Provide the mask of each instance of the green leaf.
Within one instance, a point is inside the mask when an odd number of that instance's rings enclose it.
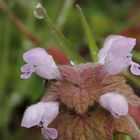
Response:
[[[74,62],[76,64],[84,63],[85,62],[83,58],[74,50],[73,50],[72,46],[73,46],[66,38],[56,27],[53,23],[49,16],[48,15],[46,11],[45,13],[43,7],[39,7],[43,9],[42,10],[40,9],[42,12],[42,13],[44,16],[46,23],[47,23],[50,30],[53,35],[58,41],[61,48],[70,60]]]
[[[98,47],[97,47],[95,39],[91,30],[88,24],[82,11],[82,10],[78,4],[77,6],[76,6],[79,12],[80,19],[83,26],[83,28],[87,38],[89,46],[91,56],[93,61],[96,62],[97,60],[98,51]]]

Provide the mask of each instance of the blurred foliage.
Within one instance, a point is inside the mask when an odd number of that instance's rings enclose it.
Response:
[[[48,14],[51,18],[54,24],[69,40],[72,45],[71,47],[84,57],[88,61],[92,61],[89,55],[88,44],[85,33],[82,29],[82,24],[80,24],[80,19],[75,5],[79,4],[81,8],[82,8],[92,32],[99,47],[101,48],[104,40],[109,34],[122,34],[138,38],[140,37],[140,30],[137,30],[140,25],[138,24],[140,17],[140,11],[138,11],[137,4],[140,4],[139,0],[54,0],[56,1],[48,0],[0,0],[0,136],[1,140],[19,140],[32,139],[37,140],[42,139],[38,130],[34,128],[30,129],[25,129],[20,127],[20,124],[24,110],[29,105],[39,101],[44,92],[42,79],[34,75],[27,80],[20,80],[20,68],[23,64],[22,55],[26,50],[39,46],[45,47],[48,45],[60,49],[60,46],[57,41],[52,35],[49,30],[48,26],[44,20],[39,20],[34,17],[33,12],[37,3],[41,2],[46,9]],[[129,74],[126,75],[129,81],[138,92],[140,89],[140,84],[135,85],[135,77],[133,77]],[[134,53],[134,58],[138,61],[140,61],[140,56],[138,51]],[[137,50],[138,50],[140,49],[137,45]],[[3,2],[7,3],[5,6]],[[137,83],[138,79],[137,77],[136,82]],[[140,45],[140,42],[137,43]]]

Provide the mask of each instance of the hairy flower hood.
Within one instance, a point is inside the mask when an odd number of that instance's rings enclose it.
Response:
[[[34,72],[40,76],[45,79],[56,79],[60,78],[60,74],[57,68],[57,66],[54,61],[51,55],[50,55],[42,48],[34,48],[36,49],[32,49],[24,53],[23,57],[24,61],[28,64],[23,65],[21,69],[21,70],[23,73],[21,76],[21,78],[26,79],[30,77],[33,72]]]

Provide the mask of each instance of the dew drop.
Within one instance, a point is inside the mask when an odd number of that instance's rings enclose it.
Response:
[[[41,4],[39,3],[38,3],[33,13],[35,17],[39,19],[43,19],[44,18],[44,14],[43,14],[45,11]]]
[[[44,18],[43,14],[39,12],[36,10],[35,9],[33,13],[35,17],[39,19],[43,19]]]

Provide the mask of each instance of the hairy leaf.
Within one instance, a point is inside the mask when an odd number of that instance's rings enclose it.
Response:
[[[86,64],[85,65],[81,65],[77,67],[67,66],[63,66],[60,68],[59,68],[61,72],[64,77],[63,82],[62,80],[60,87],[59,85],[58,91],[57,91],[60,97],[60,101],[68,107],[68,108],[73,109],[78,113],[81,114],[85,113],[88,110],[89,106],[93,105],[95,100],[97,100],[102,92],[101,93],[101,89],[102,89],[100,84],[103,77],[103,73],[99,74],[97,73],[102,69],[102,65]]]
[[[110,125],[109,124],[110,129],[106,130],[108,129],[104,126],[108,125],[106,123],[106,121],[110,122],[109,121],[113,123],[113,119],[111,115],[109,113],[102,109],[98,109],[88,114],[82,115],[69,115],[65,113],[59,115],[56,119],[51,125],[57,129],[58,131],[59,137],[58,135],[58,140],[111,140],[113,132],[112,134],[113,129],[111,128],[114,126]]]

